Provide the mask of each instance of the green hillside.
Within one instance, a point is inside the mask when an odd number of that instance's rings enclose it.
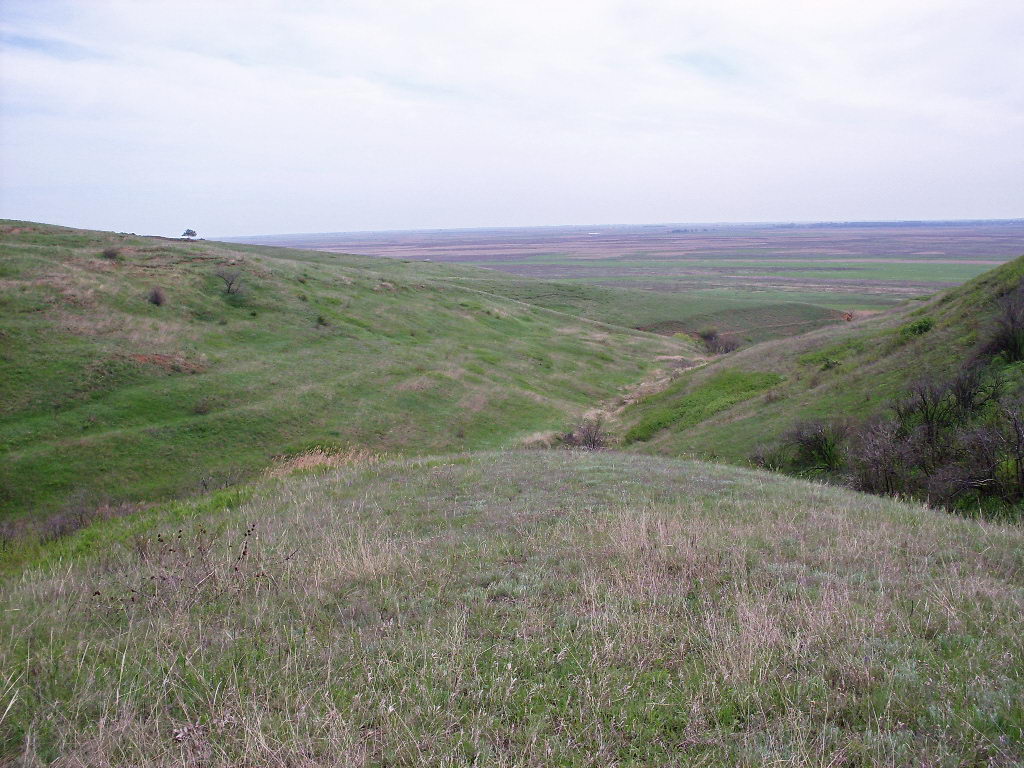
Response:
[[[639,452],[715,457],[744,464],[760,449],[776,447],[783,434],[803,420],[860,420],[886,411],[894,399],[903,395],[911,383],[924,379],[945,383],[976,357],[998,311],[998,300],[1018,289],[1024,276],[1024,256],[945,293],[873,317],[749,347],[684,374],[665,389],[646,398],[626,411],[626,440]],[[999,357],[986,364],[985,374],[998,378],[1010,394],[1024,383],[1024,373],[1018,364]],[[731,398],[726,390],[738,380],[755,382]],[[686,416],[706,402],[696,417]]]
[[[1019,527],[967,521],[917,506],[745,469],[608,452],[535,451],[462,455],[364,464],[293,476],[96,525],[47,547],[0,588],[0,759],[23,765],[310,766],[585,766],[632,765],[777,766],[1011,766],[1024,760],[1023,614],[1024,534]]]
[[[708,328],[732,335],[745,344],[799,334],[841,321],[843,312],[806,302],[769,300],[752,296],[744,297],[737,292],[703,291],[664,291],[606,287],[582,282],[514,278],[489,270],[473,269],[455,278],[462,284],[529,303],[600,321],[669,335],[679,333],[694,334]]]
[[[660,355],[691,355],[692,343],[581,319],[462,285],[468,268],[209,242],[147,238],[8,221],[0,224],[0,509],[5,516],[27,510],[90,507],[105,501],[148,499],[215,488],[254,474],[276,457],[322,445],[341,449],[357,446],[380,452],[417,453],[510,446],[531,432],[567,428],[581,414],[646,376]],[[219,275],[240,277],[240,289],[231,293]]]

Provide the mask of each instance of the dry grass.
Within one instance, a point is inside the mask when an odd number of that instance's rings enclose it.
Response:
[[[352,447],[345,449],[334,449],[317,446],[300,454],[276,459],[265,471],[266,477],[279,478],[298,472],[322,469],[333,469],[352,466],[369,466],[384,460],[385,454],[375,453],[364,448]]]
[[[5,755],[25,765],[309,766],[318,765],[594,765],[891,766],[1016,765],[1022,760],[1024,537],[1020,529],[957,519],[930,510],[737,469],[604,453],[534,452],[393,462],[317,453],[307,466],[339,468],[270,482],[239,506],[208,511],[183,505],[167,520],[69,558],[74,542],[4,584],[0,654],[0,732]]]

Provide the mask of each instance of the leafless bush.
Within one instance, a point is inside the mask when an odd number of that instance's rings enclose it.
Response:
[[[985,378],[980,367],[976,366],[969,366],[960,371],[950,383],[949,390],[958,411],[965,415],[973,413],[984,403]]]
[[[970,475],[965,467],[955,464],[945,464],[935,470],[925,478],[923,490],[928,501],[935,506],[946,507],[952,506],[960,496],[971,487]]]
[[[121,249],[117,247],[107,247],[102,252],[103,259],[104,258],[111,261],[118,261],[121,257]]]
[[[942,426],[949,423],[954,411],[949,384],[933,379],[923,379],[914,383],[908,388],[906,397],[893,402],[892,407],[904,433],[909,433],[915,426],[920,425],[924,427],[926,439],[930,442],[934,442]]]
[[[591,418],[586,419],[574,429],[563,436],[561,442],[568,447],[577,447],[589,450],[598,450],[606,447],[608,443],[608,434],[604,426],[604,415],[598,415]]]
[[[983,356],[992,357],[1003,353],[1010,362],[1024,360],[1024,281],[997,301],[997,312],[989,338],[982,346],[980,351]]]
[[[999,412],[1001,423],[999,431],[1002,447],[1012,466],[1012,496],[1016,499],[1024,498],[1024,402],[1020,398],[1010,401],[1004,402],[1000,405]]]
[[[225,294],[236,294],[240,291],[242,273],[237,270],[220,269],[215,272],[216,277],[223,281],[224,285]]]
[[[998,429],[991,424],[964,429],[955,436],[955,457],[957,462],[966,469],[967,487],[987,492],[1000,492],[1000,468],[1004,462],[1005,448]]]
[[[153,287],[146,298],[152,304],[159,306],[163,306],[166,302],[166,295],[161,287]]]
[[[896,422],[890,420],[876,419],[865,424],[854,432],[850,440],[849,461],[854,486],[860,490],[891,495],[906,490],[905,479],[912,461],[912,453]]]

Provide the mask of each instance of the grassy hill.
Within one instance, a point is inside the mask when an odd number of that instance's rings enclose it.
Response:
[[[701,360],[692,341],[627,328],[672,312],[661,300],[490,276],[471,268],[217,243],[178,241],[6,222],[0,235],[0,499],[4,514],[87,509],[101,499],[171,499],[106,517],[64,535],[0,539],[0,764],[232,766],[1019,765],[1024,759],[1024,531],[1018,526],[962,519],[917,505],[748,469],[633,453],[505,450],[535,431],[565,429],[591,408],[655,387],[657,366]],[[638,451],[716,454],[738,461],[799,418],[871,412],[920,370],[953,372],[987,326],[986,305],[1024,277],[1024,258],[929,302],[794,338],[764,342],[689,371],[623,411],[625,437]]]
[[[775,444],[783,433],[802,420],[868,416],[880,412],[915,379],[951,377],[972,354],[990,326],[998,298],[1021,284],[1024,274],[1024,256],[928,300],[916,302],[868,318],[752,346],[684,374],[665,390],[650,396],[628,409],[625,415],[627,441],[638,451],[676,455],[689,454],[745,463],[759,446]],[[1024,383],[1024,373],[1015,365],[1002,369],[1011,382]]]
[[[462,285],[468,268],[230,244],[149,238],[8,221],[0,223],[0,513],[92,506],[101,501],[149,499],[218,487],[254,474],[280,454],[299,453],[317,445],[401,453],[420,453],[508,446],[535,430],[565,429],[584,411],[639,381],[657,365],[656,356],[694,354],[693,343],[586,320]],[[219,275],[240,277],[240,290],[230,293]]]
[[[731,335],[746,343],[751,343],[798,334],[842,321],[843,312],[814,304],[796,301],[781,301],[735,295],[723,296],[713,291],[695,291],[683,292],[604,287],[583,282],[518,279],[488,270],[473,269],[452,278],[462,284],[536,305],[603,322],[669,335],[678,333],[695,334],[709,328]]]
[[[408,765],[1011,766],[1023,761],[1024,535],[1020,528],[959,519],[918,506],[744,469],[628,454],[553,451],[493,453],[366,463],[306,472],[100,524],[48,546],[0,589],[0,756],[22,764],[216,766]]]

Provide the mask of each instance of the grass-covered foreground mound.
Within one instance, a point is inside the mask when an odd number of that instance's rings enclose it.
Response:
[[[114,520],[64,540],[3,586],[0,697],[2,755],[33,766],[62,757],[62,765],[270,766],[357,765],[1012,765],[1024,759],[1024,533],[1018,528],[955,518],[925,508],[743,469],[612,453],[539,452],[456,456],[367,465],[267,482],[233,505],[179,503],[146,521]]]

